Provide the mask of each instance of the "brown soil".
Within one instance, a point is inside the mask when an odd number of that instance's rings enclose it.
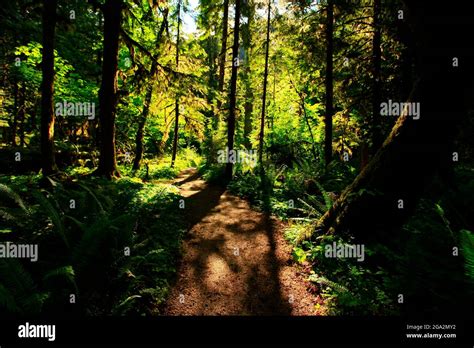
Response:
[[[199,177],[195,169],[188,169],[181,173],[175,183],[181,188],[181,193],[185,198],[185,207],[190,228],[183,244],[183,257],[179,267],[177,281],[171,291],[165,310],[166,315],[315,315],[322,314],[322,309],[316,310],[316,304],[322,302],[309,292],[310,285],[302,268],[293,264],[291,260],[291,248],[283,238],[284,223],[252,209],[248,202],[230,194],[221,187],[209,185]]]

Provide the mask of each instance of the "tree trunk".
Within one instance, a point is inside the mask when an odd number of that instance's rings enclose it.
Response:
[[[474,68],[470,63],[474,57],[474,53],[460,33],[470,31],[473,18],[472,12],[459,6],[449,7],[424,6],[417,2],[409,2],[409,10],[419,62],[423,62],[417,68],[418,81],[414,85],[409,101],[420,102],[420,118],[416,120],[405,114],[398,119],[391,133],[367,166],[343,193],[333,206],[319,221],[317,229],[321,233],[349,234],[361,241],[373,239],[388,239],[393,235],[398,235],[400,228],[413,211],[424,189],[439,169],[454,165],[452,160],[453,142],[459,125],[467,116],[467,110],[472,102],[474,74]],[[454,52],[463,64],[456,68],[451,64]],[[439,25],[439,18],[444,18],[444,25]]]
[[[165,151],[166,142],[167,142],[169,138],[169,134],[171,127],[172,121],[168,122],[167,121],[165,116],[165,129],[164,131],[161,139],[158,146],[158,156],[160,157],[164,155]]]
[[[157,62],[153,60],[150,71],[150,80],[146,89],[146,93],[142,117],[138,124],[138,128],[136,136],[136,146],[134,162],[132,168],[134,171],[139,170],[144,150],[143,140],[144,136],[144,131],[147,120],[149,113],[153,92],[153,85],[158,66]],[[157,36],[156,45],[159,51],[162,35],[167,25],[168,10],[166,8],[163,14],[163,20],[160,27]]]
[[[100,149],[101,144],[100,133],[100,121],[98,117],[93,120],[88,120],[90,127],[90,132],[92,137],[93,137],[96,148]],[[102,11],[98,11],[97,16],[97,29],[99,32],[103,32],[103,26],[104,20]],[[96,63],[98,67],[102,66],[103,55],[103,51],[97,50]],[[97,84],[101,84],[101,75],[97,73],[96,79],[97,77]]]
[[[24,147],[25,145],[25,130],[26,108],[26,84],[23,80],[22,85],[22,87],[20,93],[20,105],[18,115],[18,119],[19,125],[18,130],[20,141],[20,147]]]
[[[381,26],[380,22],[381,0],[374,0],[373,9],[373,25],[374,35],[373,33],[372,62],[373,75],[372,78],[372,107],[371,132],[371,144],[370,151],[371,155],[374,155],[383,142],[380,118],[381,84]]]
[[[144,132],[145,125],[148,117],[152,98],[153,90],[153,81],[150,81],[147,86],[147,90],[144,104],[143,113],[139,122],[136,137],[136,145],[135,156],[133,165],[132,169],[135,171],[140,169],[140,164],[143,156],[144,148],[143,144]],[[151,69],[151,75],[153,79],[157,69],[157,65],[155,61],[153,61]]]
[[[177,152],[178,139],[179,133],[179,98],[180,94],[179,85],[178,81],[178,91],[176,92],[175,107],[175,122],[173,142],[172,155],[171,167],[173,168],[175,163]],[[175,60],[177,72],[179,67],[179,51],[180,29],[180,19],[181,1],[179,0],[178,3],[177,15],[178,17],[177,29],[176,50],[176,55]]]
[[[305,105],[305,99],[303,95],[300,95],[300,101],[301,99],[300,106],[301,110],[308,128],[312,142],[312,151],[314,159],[315,160],[317,160],[318,157],[315,145],[316,144],[312,130],[307,113]]]
[[[220,94],[219,97],[220,97],[224,89],[225,72],[225,68],[227,48],[228,24],[228,14],[229,2],[228,0],[224,0],[223,7],[222,33],[221,44],[221,51],[219,57],[219,69],[218,90]],[[219,119],[219,115],[222,104],[220,98],[217,101],[217,108],[216,119],[214,125],[214,129],[218,128]]]
[[[173,139],[172,156],[171,167],[173,168],[175,163],[177,151],[178,136],[179,130],[179,102],[178,98],[176,98],[175,103],[175,117],[174,132]]]
[[[325,116],[324,120],[325,126],[325,162],[327,166],[332,161],[332,128],[333,106],[333,5],[333,0],[328,0],[327,9],[326,38],[327,42],[326,57],[326,70],[325,83],[326,87],[325,106]]]
[[[100,112],[100,133],[101,139],[99,165],[96,174],[104,176],[109,179],[113,177],[121,177],[117,168],[115,142],[115,123],[117,100],[118,49],[119,47],[119,36],[121,21],[122,0],[107,0],[103,6],[104,24],[104,42],[103,53],[102,80],[99,94]]]
[[[41,139],[42,169],[43,175],[50,175],[57,171],[55,160],[54,147],[54,129],[55,117],[53,105],[54,87],[54,46],[56,15],[56,0],[44,0],[43,7],[43,41],[42,64],[42,78],[41,91],[42,95],[41,104]],[[21,107],[24,115],[24,104]],[[23,101],[25,97],[23,94]]]
[[[251,64],[250,60],[252,44],[252,26],[254,22],[255,6],[253,2],[248,1],[246,5],[248,14],[248,20],[242,31],[242,37],[243,47],[245,48],[246,58],[245,64],[243,70],[243,77],[245,89],[244,116],[244,123],[243,142],[245,147],[250,150],[251,146],[250,135],[252,131],[253,98],[254,98],[251,80]]]
[[[245,78],[246,79],[245,86],[245,92],[244,115],[244,126],[243,141],[246,148],[250,150],[251,146],[250,135],[252,131],[252,125],[253,103],[253,97],[254,99],[253,91],[251,86],[251,82],[249,81],[251,72],[248,66]]]
[[[211,27],[206,29],[209,36],[206,40],[207,63],[209,67],[207,85],[208,83],[209,91],[207,94],[207,101],[210,106],[209,112],[205,112],[204,126],[205,130],[204,134],[205,138],[203,145],[203,148],[206,154],[207,162],[212,164],[216,163],[214,138],[217,122],[216,123],[218,111],[215,105],[218,88],[218,61],[216,64],[216,58],[218,59],[218,53],[219,47],[217,38],[213,34],[216,30],[217,25],[214,21]]]
[[[229,100],[229,112],[228,125],[227,142],[229,153],[234,149],[235,120],[236,96],[238,63],[239,38],[240,24],[241,5],[240,0],[236,0],[235,11],[234,33],[234,37],[232,51],[232,70],[230,91]],[[230,181],[232,179],[233,171],[233,163],[228,159],[226,164],[225,173],[225,178]]]
[[[263,169],[263,151],[264,137],[265,121],[266,101],[266,97],[268,77],[268,61],[269,57],[270,35],[270,30],[271,8],[271,1],[273,0],[268,0],[267,18],[266,39],[265,61],[264,78],[263,84],[262,105],[262,109],[260,126],[259,143],[259,162]]]
[[[14,107],[13,118],[11,128],[11,143],[13,147],[17,147],[16,140],[17,131],[18,119],[18,83],[19,82],[15,81],[14,90]]]

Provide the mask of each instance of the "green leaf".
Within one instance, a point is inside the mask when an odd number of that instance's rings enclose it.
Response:
[[[294,260],[298,262],[298,263],[302,263],[306,261],[306,252],[302,249],[298,247],[297,247],[293,249],[293,253],[292,253]]]

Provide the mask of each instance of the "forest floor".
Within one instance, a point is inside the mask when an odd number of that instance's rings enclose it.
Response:
[[[308,274],[303,267],[293,263],[291,256],[292,247],[284,239],[284,223],[275,218],[251,208],[248,202],[231,194],[221,187],[207,184],[199,175],[196,169],[191,168],[182,172],[174,182],[180,189],[185,201],[185,210],[189,229],[183,243],[183,256],[179,265],[177,279],[171,290],[165,309],[165,315],[324,315],[324,308],[316,296],[311,293],[311,285],[306,279]]]

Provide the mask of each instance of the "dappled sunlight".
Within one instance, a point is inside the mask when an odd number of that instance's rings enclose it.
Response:
[[[194,222],[184,243],[184,255],[176,284],[169,297],[166,312],[173,315],[260,314],[293,314],[312,313],[311,306],[307,307],[298,306],[299,300],[292,304],[288,303],[289,295],[281,288],[289,285],[287,277],[281,278],[281,268],[285,266],[289,256],[288,251],[282,253],[282,226],[275,227],[274,222],[264,214],[253,211],[246,201],[210,185],[204,185],[201,192],[189,194],[189,190],[198,185],[201,179],[196,179],[181,186],[183,196],[188,198],[190,221]],[[304,288],[304,284],[296,284],[292,278],[290,286],[298,288],[293,296],[309,296]],[[184,304],[180,302],[179,294],[185,294]],[[190,177],[195,173],[187,172]]]

